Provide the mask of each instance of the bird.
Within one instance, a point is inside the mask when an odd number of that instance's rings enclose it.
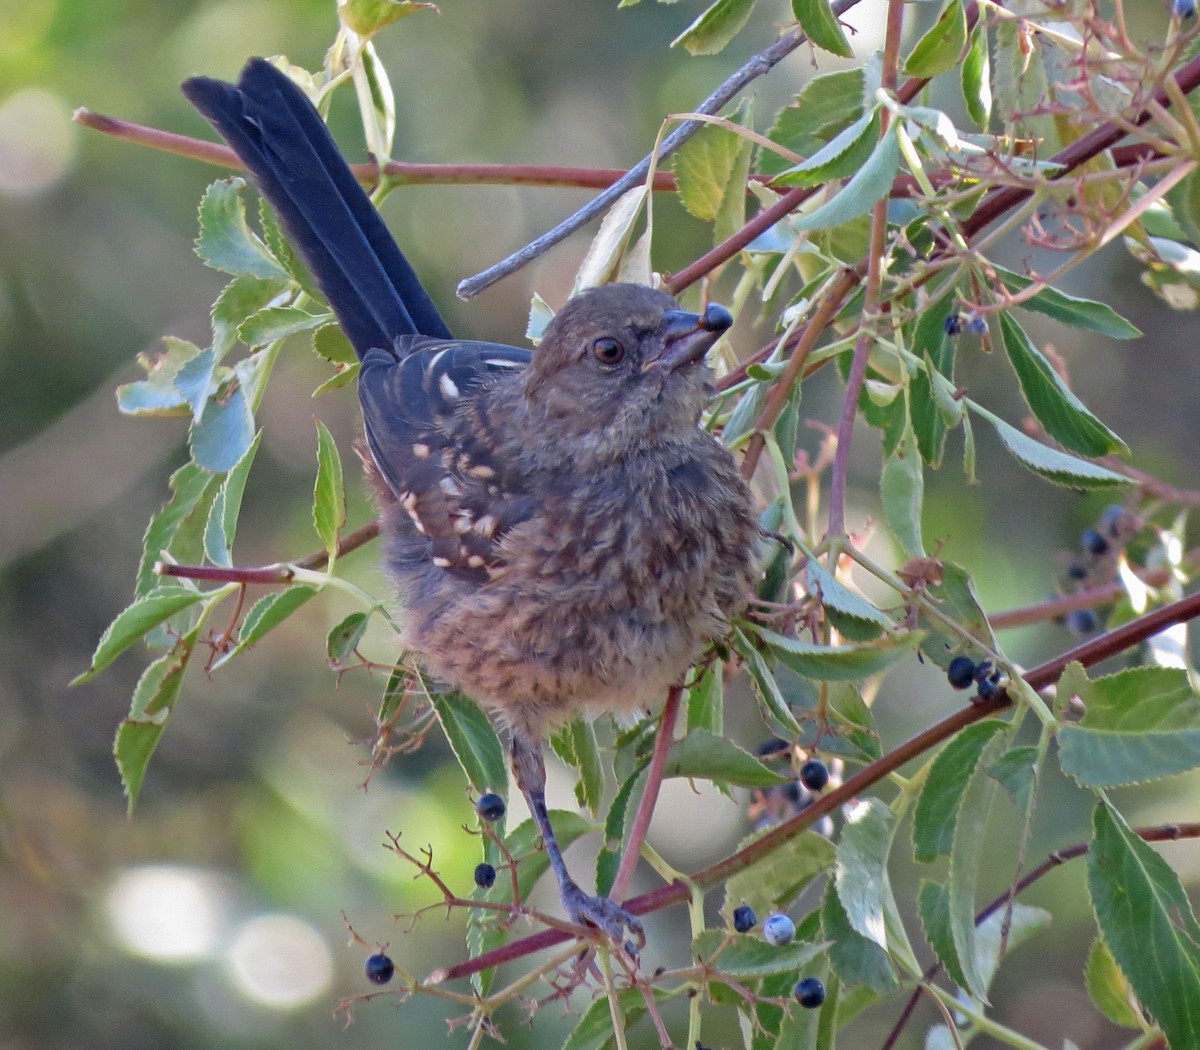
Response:
[[[303,90],[270,61],[248,61],[235,84],[205,77],[187,79],[182,92],[235,151],[318,283],[361,362],[358,386],[366,448],[365,465],[381,511],[384,568],[397,593],[403,649],[429,674],[480,703],[510,733],[512,769],[549,857],[568,918],[630,948],[645,937],[640,920],[614,900],[585,892],[568,872],[548,813],[543,739],[554,726],[583,713],[629,714],[662,699],[746,605],[757,576],[759,529],[752,495],[731,454],[699,424],[714,381],[704,356],[733,323],[729,311],[715,303],[691,313],[663,290],[631,284],[595,286],[568,300],[551,320],[535,350],[454,337]]]

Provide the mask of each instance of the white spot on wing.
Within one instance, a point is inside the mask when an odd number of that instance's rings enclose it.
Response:
[[[457,400],[460,396],[460,391],[448,374],[443,373],[438,380],[439,389],[444,397],[448,400]]]

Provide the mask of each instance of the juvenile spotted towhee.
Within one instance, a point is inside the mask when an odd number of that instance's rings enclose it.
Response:
[[[547,728],[582,711],[628,712],[659,700],[744,605],[754,578],[758,531],[750,493],[727,450],[697,426],[712,381],[703,356],[733,321],[720,305],[690,314],[664,292],[625,283],[590,289],[563,305],[535,351],[454,338],[340,154],[312,103],[286,75],[263,59],[248,62],[236,86],[203,77],[186,81],[183,92],[236,151],[311,269],[361,360],[359,391],[367,445],[383,514],[387,569],[400,594],[404,646],[434,675],[480,701],[511,729],[514,774],[544,840],[568,915],[622,942],[627,931],[641,936],[640,921],[609,899],[585,894],[567,872],[547,815],[542,741]]]

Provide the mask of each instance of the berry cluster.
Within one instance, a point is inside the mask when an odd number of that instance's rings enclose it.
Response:
[[[756,789],[752,795],[749,816],[759,830],[772,827],[806,809],[834,779],[828,766],[819,758],[807,757],[789,782],[767,789]],[[791,742],[778,738],[771,738],[756,747],[756,756],[768,762],[793,758],[796,750]],[[814,830],[827,836],[833,833],[833,822],[826,816],[814,825]]]
[[[769,915],[763,924],[763,938],[770,944],[778,948],[793,942],[797,932],[794,922],[786,915],[777,912]],[[825,990],[823,984],[817,977],[802,977],[794,986],[793,993],[795,998],[804,1009],[814,1009],[821,1006],[825,998]],[[750,906],[743,904],[733,910],[732,918],[734,930],[740,934],[748,933],[757,923],[757,916]]]
[[[947,677],[950,685],[957,690],[965,690],[974,684],[976,688],[976,696],[982,700],[989,700],[994,698],[1002,688],[1003,678],[1002,672],[994,668],[990,660],[984,660],[977,663],[968,656],[959,656],[951,660],[947,668]]]
[[[972,334],[983,336],[987,331],[987,324],[985,319],[973,310],[969,310],[965,312],[957,312],[949,314],[943,323],[943,328],[947,336],[954,337],[959,335],[964,329]]]
[[[1125,545],[1141,530],[1143,522],[1137,515],[1121,505],[1110,505],[1102,514],[1094,526],[1081,532],[1079,552],[1071,557],[1062,574],[1060,581],[1060,593],[1068,594],[1109,583],[1116,578],[1119,557]],[[1072,634],[1085,635],[1093,633],[1101,625],[1097,614],[1090,608],[1074,609],[1064,617],[1062,621]]]

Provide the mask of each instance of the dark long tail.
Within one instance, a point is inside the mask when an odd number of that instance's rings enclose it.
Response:
[[[238,155],[273,208],[323,290],[342,327],[360,357],[373,347],[390,349],[397,336],[414,334],[448,338],[452,335],[403,254],[346,163],[314,106],[288,77],[265,60],[255,58],[247,62],[236,85],[204,77],[189,78],[181,87],[187,99],[207,118]]]

